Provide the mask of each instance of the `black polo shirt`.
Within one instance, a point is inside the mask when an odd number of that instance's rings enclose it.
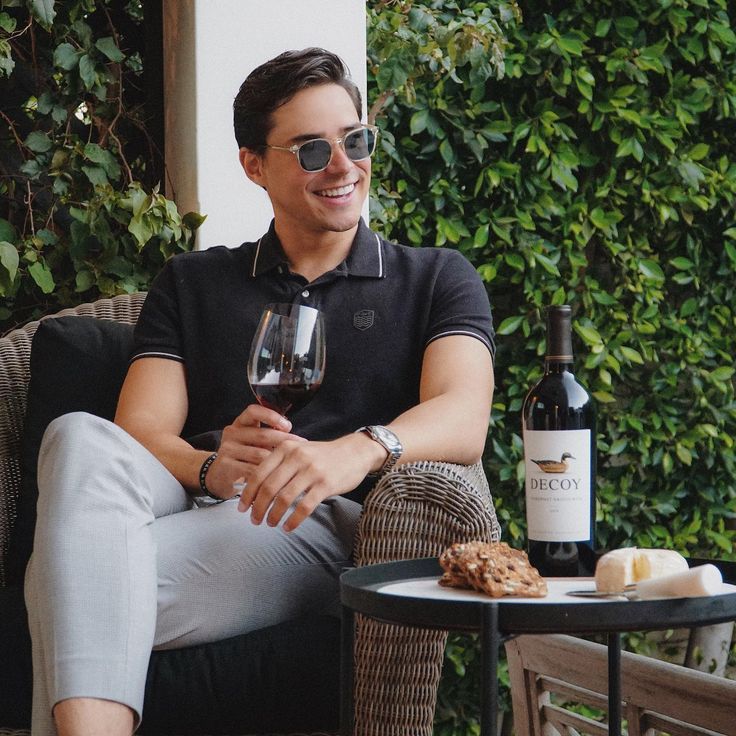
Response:
[[[264,306],[274,302],[299,303],[322,310],[325,322],[327,359],[324,380],[310,403],[290,417],[296,434],[315,440],[334,439],[367,424],[385,424],[418,402],[423,351],[430,342],[446,335],[467,334],[485,343],[491,360],[494,350],[492,319],[486,290],[475,269],[459,252],[450,249],[409,247],[393,244],[377,236],[361,221],[349,255],[339,266],[310,283],[300,275],[291,273],[273,225],[257,243],[246,243],[235,249],[219,247],[179,255],[169,260],[151,287],[135,330],[136,345],[132,359],[151,356],[173,359],[185,363],[189,410],[182,436],[187,437],[223,428],[255,400],[247,379],[248,352]]]

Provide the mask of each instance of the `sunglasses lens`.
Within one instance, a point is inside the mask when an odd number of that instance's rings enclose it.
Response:
[[[367,158],[371,156],[375,147],[376,139],[373,131],[367,128],[362,128],[348,134],[344,139],[344,148],[347,156],[353,161],[359,161]]]
[[[332,150],[330,141],[323,139],[313,139],[299,146],[298,153],[299,162],[303,170],[310,172],[315,172],[323,170],[328,166],[332,156]],[[371,156],[375,150],[376,136],[370,128],[361,128],[347,134],[343,140],[344,149],[348,158],[353,161],[361,161]]]
[[[324,169],[328,164],[331,157],[331,147],[330,142],[324,139],[317,139],[307,142],[300,147],[298,155],[300,164],[303,169],[310,172]]]

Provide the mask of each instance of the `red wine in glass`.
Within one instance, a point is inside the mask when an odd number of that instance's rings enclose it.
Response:
[[[265,308],[251,346],[248,367],[248,378],[252,389],[259,403],[284,415],[288,412],[295,412],[304,407],[313,396],[323,380],[326,356],[324,323],[321,313],[312,307],[290,304],[270,304]]]

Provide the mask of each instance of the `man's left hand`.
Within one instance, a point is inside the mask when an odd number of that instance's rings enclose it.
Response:
[[[265,519],[270,526],[277,526],[291,508],[291,512],[282,527],[285,531],[293,531],[307,518],[322,501],[331,496],[343,494],[355,488],[371,470],[379,466],[385,458],[385,449],[360,432],[327,442],[284,441],[252,471],[238,505],[239,512],[251,511],[251,521],[258,525]]]

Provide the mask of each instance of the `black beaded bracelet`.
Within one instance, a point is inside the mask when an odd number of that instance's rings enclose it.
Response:
[[[218,456],[216,452],[208,456],[204,461],[200,469],[199,476],[199,483],[202,494],[220,503],[226,500],[215,495],[207,488],[206,479],[207,472]]]

